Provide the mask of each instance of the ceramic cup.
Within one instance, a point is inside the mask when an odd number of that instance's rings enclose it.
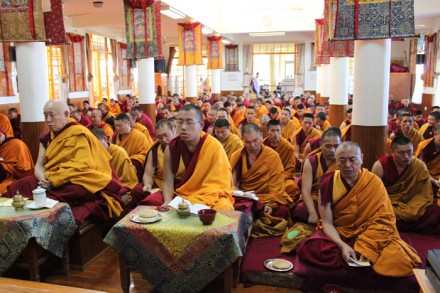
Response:
[[[39,187],[32,191],[35,205],[38,206],[42,206],[46,204],[46,191],[44,188],[40,187]]]

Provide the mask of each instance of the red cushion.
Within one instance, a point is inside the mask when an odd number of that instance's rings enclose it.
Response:
[[[423,263],[418,267],[422,268],[426,268],[426,261],[428,250],[433,249],[440,249],[440,236],[432,235],[428,235],[413,233],[400,233],[401,237],[414,248],[417,252]]]

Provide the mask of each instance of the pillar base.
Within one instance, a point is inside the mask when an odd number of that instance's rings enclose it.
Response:
[[[339,127],[340,125],[344,120],[346,116],[345,111],[346,113],[346,105],[334,105],[330,104],[330,113],[329,122],[332,126],[336,126]]]
[[[384,155],[386,153],[386,149],[387,131],[386,126],[369,126],[351,125],[351,140],[358,143],[362,151],[363,155],[363,167],[371,170],[374,163],[377,159],[377,157]]]
[[[221,96],[221,94],[219,93],[211,93],[211,97],[214,98],[215,98],[219,99]]]
[[[156,122],[156,113],[155,104],[139,104],[140,107],[145,114],[152,120],[153,124],[154,126]]]
[[[40,141],[39,143],[39,138],[41,134],[42,133],[49,130],[45,122],[43,121],[41,122],[22,122],[22,138],[23,142],[27,145],[31,153],[31,154],[35,164],[36,162],[38,157],[39,147]]]
[[[185,97],[185,101],[190,103],[192,104],[196,104],[197,102],[197,97]]]

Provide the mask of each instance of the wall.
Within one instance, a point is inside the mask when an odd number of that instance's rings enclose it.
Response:
[[[317,74],[316,67],[312,67],[312,45],[311,47],[312,42],[308,41],[306,42],[305,43],[305,69],[304,84],[304,88],[305,92],[310,91],[316,91],[317,84],[316,83],[316,76]]]

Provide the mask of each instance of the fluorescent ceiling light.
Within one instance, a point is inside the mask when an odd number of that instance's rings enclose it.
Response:
[[[226,39],[222,39],[222,43],[225,44],[230,44],[231,42],[230,41]]]
[[[169,9],[161,10],[161,12],[162,14],[167,16],[173,19],[181,19],[186,17],[185,14],[184,14],[179,11],[178,11],[171,7],[167,8]]]
[[[249,33],[249,36],[252,37],[262,37],[279,36],[284,36],[285,34],[285,32],[257,32],[255,33]]]
[[[213,30],[207,27],[203,26],[202,29],[202,34],[209,34],[213,33]]]

